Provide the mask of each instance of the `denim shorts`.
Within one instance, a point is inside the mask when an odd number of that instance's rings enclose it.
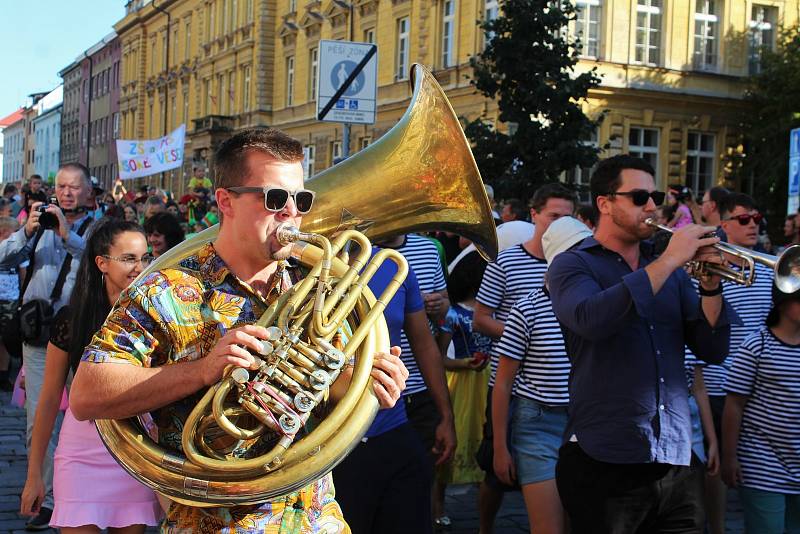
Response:
[[[567,422],[567,406],[548,406],[527,398],[513,397],[512,406],[511,439],[511,451],[515,464],[517,479],[520,485],[536,483],[555,478],[555,469],[558,458],[558,452],[563,442],[563,436]]]

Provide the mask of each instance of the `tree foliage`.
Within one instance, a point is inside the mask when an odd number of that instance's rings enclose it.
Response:
[[[471,59],[473,70],[472,84],[484,95],[497,101],[500,121],[508,126],[507,131],[500,131],[485,116],[468,123],[464,130],[473,144],[475,157],[485,181],[493,184],[498,196],[527,198],[535,188],[544,183],[557,180],[562,172],[579,166],[588,167],[596,162],[598,149],[581,142],[590,138],[601,118],[592,120],[583,113],[580,105],[590,89],[599,85],[600,80],[594,70],[577,74],[575,67],[579,58],[581,43],[567,35],[567,26],[576,16],[575,8],[569,0],[502,0],[500,17],[481,23],[488,44],[483,52]]]
[[[800,26],[784,30],[780,35],[775,51],[763,50],[761,68],[758,74],[750,77],[745,98],[747,105],[740,128],[744,134],[745,155],[733,166],[736,177],[744,181],[753,178],[754,195],[763,209],[767,211],[772,226],[779,227],[786,212],[788,193],[788,166],[790,130],[800,127]]]

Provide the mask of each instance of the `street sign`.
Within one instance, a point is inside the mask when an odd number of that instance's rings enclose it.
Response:
[[[343,41],[321,40],[320,47],[319,73],[317,83],[317,118],[322,121],[347,123],[374,124],[376,115],[377,85],[377,48],[376,44]]]
[[[796,128],[790,132],[789,176],[788,181],[789,195],[787,207],[787,215],[793,215],[797,214],[800,207],[800,128]]]

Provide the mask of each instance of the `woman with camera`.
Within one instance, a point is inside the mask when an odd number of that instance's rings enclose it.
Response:
[[[70,373],[76,370],[84,348],[102,323],[121,293],[152,260],[143,231],[140,226],[129,222],[105,219],[98,223],[87,243],[69,304],[57,312],[47,348],[45,375],[37,409],[29,454],[28,475],[21,499],[20,514],[33,516],[39,513],[45,494],[42,464],[58,411],[62,391]],[[49,525],[61,528],[63,532],[97,532],[104,527],[115,533],[143,533],[146,525],[157,525],[161,516],[161,510],[153,492],[129,476],[109,454],[91,422],[78,422],[67,409],[55,454],[55,475],[53,483],[55,506]]]

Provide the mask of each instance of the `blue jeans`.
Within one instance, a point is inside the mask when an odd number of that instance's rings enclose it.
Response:
[[[548,406],[531,399],[514,396],[511,403],[511,453],[515,463],[517,479],[521,486],[554,479],[558,455],[567,421],[567,406]]]
[[[755,489],[740,486],[738,490],[743,509],[746,534],[800,534],[800,494],[786,494]]]

